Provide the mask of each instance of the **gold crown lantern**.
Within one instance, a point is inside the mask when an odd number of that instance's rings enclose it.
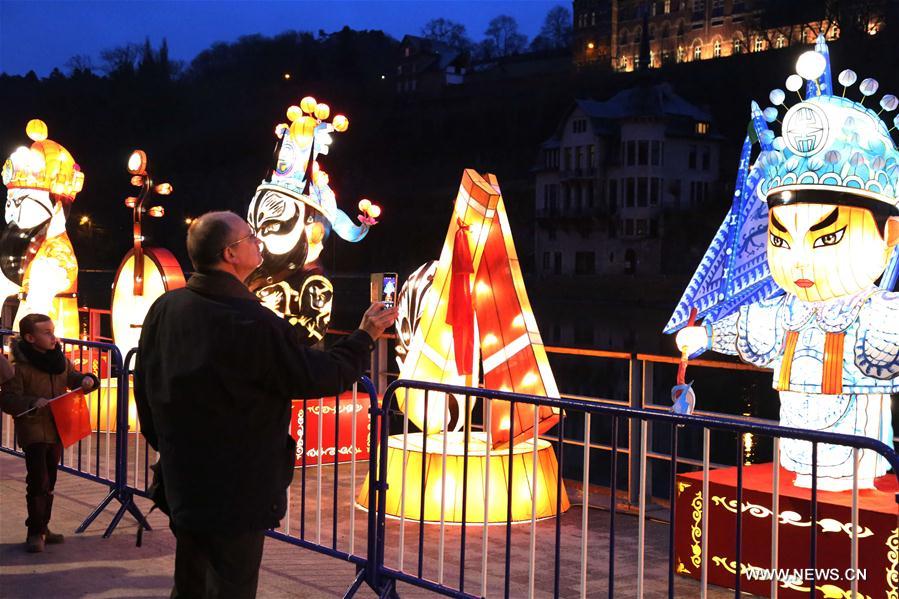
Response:
[[[46,190],[53,194],[69,201],[73,201],[77,193],[81,191],[84,181],[84,175],[70,153],[61,145],[47,138],[48,130],[46,123],[39,119],[32,119],[26,125],[26,134],[34,142],[29,149],[23,146],[16,149],[3,165],[2,174],[3,184],[9,189],[22,188]]]

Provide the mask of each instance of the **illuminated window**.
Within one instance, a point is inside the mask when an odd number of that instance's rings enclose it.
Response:
[[[764,50],[764,39],[761,37],[756,37],[754,41],[754,52],[760,52]]]
[[[733,54],[741,54],[743,51],[743,43],[742,39],[738,38],[734,38],[733,43]]]
[[[785,47],[786,45],[786,38],[782,35],[778,35],[775,41],[775,46],[777,49],[781,49]]]
[[[664,14],[670,14],[671,10],[671,0],[664,0]]]
[[[702,56],[702,50],[701,43],[697,43],[693,48],[693,60],[701,60]]]
[[[708,134],[709,130],[709,123],[705,122],[697,122],[695,125],[695,132],[700,135],[704,135]]]
[[[684,61],[685,57],[685,51],[683,47],[684,46],[679,46],[677,49],[676,59],[678,63],[680,63]]]
[[[713,45],[713,55],[716,59],[717,58],[721,57],[721,44],[720,40],[715,40],[714,44]]]

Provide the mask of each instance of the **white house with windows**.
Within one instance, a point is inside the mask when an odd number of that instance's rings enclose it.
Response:
[[[606,101],[577,100],[565,114],[553,136],[541,144],[536,171],[536,228],[535,251],[537,275],[657,274],[662,272],[665,227],[672,214],[696,208],[718,192],[720,137],[715,134],[710,115],[674,93],[669,84],[644,85],[622,91]]]

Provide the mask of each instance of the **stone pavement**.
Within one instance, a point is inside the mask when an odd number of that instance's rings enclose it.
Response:
[[[109,508],[80,536],[73,531],[104,496],[106,487],[63,472],[59,475],[51,529],[66,534],[66,543],[48,547],[43,554],[24,553],[25,487],[24,459],[0,452],[0,598],[94,598],[168,597],[174,561],[174,539],[168,528],[165,516],[155,511],[149,518],[154,530],[144,534],[142,548],[135,547],[136,522],[127,515],[108,540],[101,537],[115,510]],[[354,565],[267,537],[259,582],[259,598],[341,597],[355,576]],[[332,469],[324,468],[319,492],[318,473],[314,468],[307,470],[306,536],[328,545],[332,538],[331,498]],[[590,511],[588,597],[608,597],[608,511]],[[579,576],[581,507],[574,504],[562,521],[562,573],[559,590],[562,597],[579,597]],[[667,597],[667,524],[650,521],[647,526],[646,598]],[[617,529],[616,594],[619,598],[635,596],[635,517],[620,515]],[[345,468],[339,475],[338,548],[347,550],[350,537],[345,514],[353,513],[355,553],[364,552],[365,513],[350,507],[352,491]],[[538,523],[535,596],[552,597],[554,520]],[[530,526],[513,526],[512,540],[511,597],[527,597]],[[504,527],[489,527],[488,596],[501,596],[505,556]],[[470,526],[466,549],[466,592],[480,592],[480,528]],[[446,528],[445,584],[456,584],[459,574],[459,527]],[[423,553],[424,575],[436,579],[438,526],[427,525]],[[418,523],[405,523],[405,571],[414,572],[418,561]],[[386,566],[397,567],[398,522],[388,520]],[[298,534],[300,515],[299,470],[292,489],[290,534]],[[675,594],[679,597],[699,597],[698,583],[677,576]],[[436,595],[402,584],[398,593],[403,597],[432,597]],[[710,587],[709,598],[732,597],[734,592]],[[320,520],[312,516],[318,493],[325,507]],[[356,597],[374,597],[372,590],[362,587]],[[358,468],[356,490],[366,468]],[[139,504],[146,514],[149,504],[138,497]]]
[[[49,545],[43,554],[29,554],[24,551],[25,489],[24,459],[0,452],[0,596],[4,599],[168,597],[174,563],[174,538],[168,528],[165,516],[156,511],[149,517],[153,530],[144,534],[142,548],[135,547],[136,522],[127,515],[109,539],[103,539],[102,534],[115,512],[108,508],[85,533],[76,536],[73,532],[83,519],[103,498],[105,487],[65,473],[59,473],[51,529],[66,534],[66,543],[59,545]],[[270,539],[266,539],[258,596],[262,598],[330,597],[341,596],[356,574],[353,565]],[[362,589],[356,597],[373,597],[375,593]],[[137,499],[145,513],[149,507],[145,500]]]

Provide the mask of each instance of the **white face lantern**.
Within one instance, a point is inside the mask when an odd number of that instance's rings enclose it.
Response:
[[[46,223],[53,216],[54,204],[47,190],[23,188],[13,188],[8,190],[5,208],[5,218],[7,225],[14,225],[21,229],[32,229]]]

